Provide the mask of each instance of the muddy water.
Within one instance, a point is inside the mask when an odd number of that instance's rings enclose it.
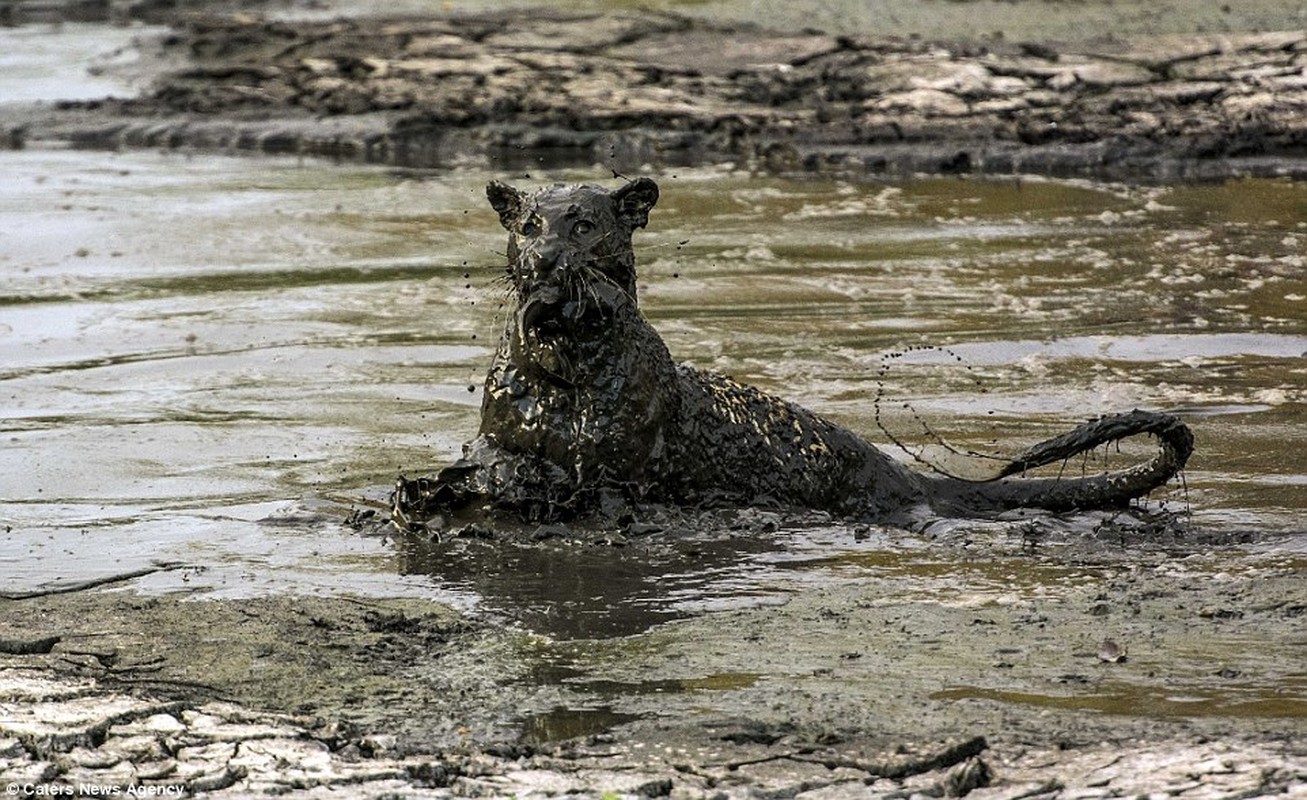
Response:
[[[37,25],[22,27],[6,27],[0,31],[0,103],[102,98],[108,95],[126,96],[147,82],[133,71],[141,61],[138,40],[164,34],[167,28],[135,24],[110,27],[90,24],[69,23],[56,25]]]
[[[624,548],[508,548],[482,542],[431,543],[350,530],[343,513],[381,499],[395,472],[418,473],[451,459],[476,427],[480,381],[502,316],[501,233],[481,194],[488,173],[407,174],[323,163],[172,155],[28,151],[0,153],[0,427],[0,586],[16,592],[169,565],[124,586],[212,599],[281,593],[431,598],[537,634],[512,657],[534,664],[526,681],[566,689],[563,699],[541,700],[523,727],[533,741],[593,731],[642,715],[675,693],[693,710],[709,696],[767,697],[824,652],[841,669],[815,673],[819,681],[855,681],[893,667],[893,648],[866,654],[822,614],[822,597],[856,588],[866,626],[893,624],[888,608],[987,608],[1021,631],[1035,605],[1093,602],[1095,587],[1147,567],[1183,583],[1301,575],[1307,546],[1307,185],[1269,182],[1145,189],[1045,181],[924,180],[898,185],[803,182],[708,170],[658,174],[664,196],[638,244],[644,308],[678,357],[793,398],[929,465],[966,470],[948,448],[1006,455],[1092,415],[1145,406],[1183,413],[1199,439],[1185,482],[1154,500],[1188,513],[1164,554],[1124,532],[1090,559],[1031,554],[1039,535],[1089,536],[1111,518],[1010,523],[936,520],[913,532],[816,522],[757,537],[704,534]],[[1307,713],[1299,641],[1257,628],[1194,642],[1189,624],[1167,633],[1186,694],[1143,654],[1138,672],[1104,686],[953,680],[902,696],[1089,709],[1111,714],[1300,717]],[[770,631],[767,608],[804,618],[801,652],[764,665],[723,640],[728,632],[793,641],[795,630]],[[928,677],[963,658],[943,638],[913,652]],[[521,183],[603,179],[598,170],[514,175]],[[1027,641],[1012,641],[994,657],[1032,670]],[[1240,679],[1212,681],[1209,666],[1238,662]],[[1300,594],[1275,607],[1307,607]]]

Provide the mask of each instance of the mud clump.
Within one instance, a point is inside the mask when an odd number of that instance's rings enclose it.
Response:
[[[1302,31],[1138,39],[1096,47],[1056,48],[1045,44],[961,43],[771,31],[747,24],[712,22],[659,13],[604,15],[538,11],[395,20],[366,19],[290,23],[239,16],[194,18],[161,45],[170,62],[185,61],[138,98],[65,105],[61,112],[21,122],[28,141],[49,138],[90,146],[193,147],[299,153],[420,167],[469,163],[602,163],[621,169],[648,163],[744,163],[763,170],[866,174],[941,173],[1035,173],[1145,179],[1211,177],[1235,174],[1300,174],[1307,135],[1306,39]]]

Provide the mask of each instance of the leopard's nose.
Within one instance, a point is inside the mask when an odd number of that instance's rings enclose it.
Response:
[[[548,274],[555,270],[562,259],[563,249],[556,243],[543,243],[532,252],[534,268],[541,274]]]

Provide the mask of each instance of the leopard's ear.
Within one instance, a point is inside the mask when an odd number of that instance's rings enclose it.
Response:
[[[649,212],[657,202],[659,195],[658,185],[651,179],[642,177],[629,183],[613,193],[618,219],[631,228],[642,228],[647,225]]]
[[[486,188],[486,194],[492,208],[498,213],[501,225],[511,231],[514,225],[522,216],[524,206],[527,195],[513,187],[500,181],[491,181]]]

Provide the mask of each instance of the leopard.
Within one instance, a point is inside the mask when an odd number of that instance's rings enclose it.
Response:
[[[612,190],[593,184],[552,184],[529,192],[496,180],[487,184],[486,197],[506,232],[508,298],[504,327],[484,382],[478,434],[462,447],[462,456],[430,477],[398,479],[390,500],[392,521],[403,530],[421,529],[431,518],[471,510],[535,521],[565,520],[591,514],[614,503],[655,502],[682,506],[729,505],[810,509],[849,519],[878,520],[915,508],[950,515],[985,515],[1023,508],[1062,512],[1123,507],[1166,484],[1183,469],[1195,446],[1191,429],[1173,414],[1137,409],[1094,419],[1029,448],[980,481],[911,467],[861,435],[802,406],[721,374],[675,361],[661,335],[640,311],[634,243],[635,232],[646,227],[661,190],[653,179],[641,176]],[[1139,433],[1155,436],[1160,446],[1149,460],[1097,475],[1037,477],[1027,472]]]

